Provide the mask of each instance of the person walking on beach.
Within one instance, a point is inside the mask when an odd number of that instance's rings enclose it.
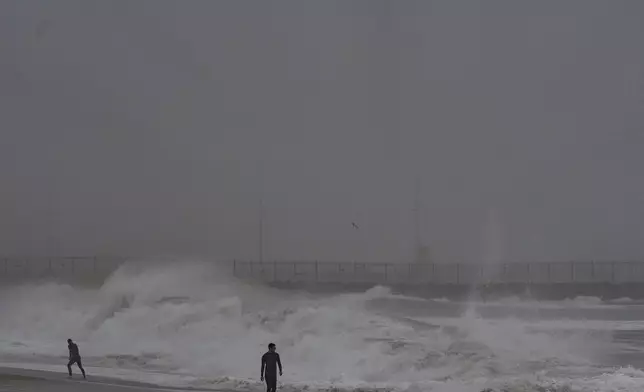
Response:
[[[75,362],[83,374],[85,380],[86,376],[84,368],[83,368],[78,346],[72,340],[71,338],[66,341],[68,342],[69,356],[69,361],[67,366],[70,378],[72,376],[72,372],[71,367]]]
[[[274,343],[269,343],[268,348],[269,351],[264,354],[261,359],[261,381],[266,381],[267,387],[267,392],[276,392],[277,380],[277,367],[279,367],[279,375],[282,376],[282,366],[279,354],[275,351],[276,347]]]

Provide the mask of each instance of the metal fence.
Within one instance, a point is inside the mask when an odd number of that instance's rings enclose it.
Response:
[[[644,262],[627,262],[623,261],[605,262],[598,261],[582,262],[554,262],[512,263],[488,265],[458,263],[446,264],[393,263],[326,262],[276,261],[266,262],[236,261],[219,263],[223,273],[229,273],[238,278],[271,282],[365,283],[451,284],[502,283],[619,283],[644,282]],[[50,258],[0,258],[0,278],[27,278],[37,276],[85,277],[90,276],[107,276],[126,260],[122,258],[80,257],[52,257]]]
[[[260,280],[270,282],[329,282],[348,283],[361,282],[365,283],[456,284],[501,283],[608,283],[644,282],[644,262],[554,262],[512,263],[489,265],[456,263],[452,264],[386,263],[326,262],[253,262],[235,261],[233,268],[234,274],[237,278]]]
[[[0,258],[0,277],[11,278],[22,278],[46,276],[64,277],[102,276],[107,275],[117,269],[125,259],[117,258],[107,258],[81,256],[77,257],[46,257]]]

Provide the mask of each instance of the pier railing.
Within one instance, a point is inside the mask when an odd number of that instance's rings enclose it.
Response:
[[[73,279],[76,278],[97,278],[106,277],[117,269],[126,259],[114,257],[74,256],[68,256],[66,257],[0,257],[0,278],[8,281],[15,280],[39,278],[45,277]]]
[[[223,272],[244,280],[272,282],[351,283],[414,284],[466,284],[489,283],[621,283],[644,282],[644,262],[636,261],[587,261],[486,264],[451,263],[447,264],[337,262],[310,261],[273,261],[263,262],[234,260],[220,263]],[[0,258],[0,278],[8,279],[50,276],[72,277],[107,276],[126,260],[122,258],[81,257],[51,257],[49,258]]]
[[[247,278],[271,282],[343,282],[432,284],[520,283],[609,283],[644,282],[644,262],[590,261],[515,263],[494,264],[490,265],[458,263],[441,264],[399,263],[320,262],[256,262],[234,261],[233,274],[239,278]]]

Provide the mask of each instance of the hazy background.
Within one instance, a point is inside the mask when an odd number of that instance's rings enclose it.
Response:
[[[639,259],[644,255],[644,2],[632,1],[247,1],[171,1],[3,0],[0,7],[0,253],[44,255],[99,254],[141,255],[166,253],[231,258],[257,258],[259,193],[265,195],[265,259],[296,259],[409,261],[413,252],[413,208],[415,176],[421,180],[421,234],[437,260],[473,260],[480,258],[486,222],[493,213],[503,233],[505,258],[516,260]]]

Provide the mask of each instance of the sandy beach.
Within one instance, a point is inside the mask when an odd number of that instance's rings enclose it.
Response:
[[[82,392],[90,390],[98,392],[113,392],[129,390],[146,391],[205,391],[205,389],[181,389],[169,387],[163,387],[151,384],[141,383],[106,377],[88,375],[88,377],[85,381],[80,374],[76,374],[70,379],[64,371],[64,366],[61,372],[55,372],[5,367],[0,367],[0,392],[18,391],[31,392],[56,392],[60,391],[71,392]]]

